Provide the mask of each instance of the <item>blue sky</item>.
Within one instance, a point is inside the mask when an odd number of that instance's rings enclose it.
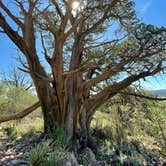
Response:
[[[135,5],[136,12],[139,18],[144,22],[149,24],[153,24],[159,26],[166,26],[166,0],[135,0],[136,6]],[[15,63],[16,51],[15,47],[6,36],[0,34],[0,73],[6,70],[9,66]],[[155,76],[155,78],[148,78],[146,82],[141,82],[143,83],[142,85],[147,89],[166,89],[166,75],[161,75],[163,76]]]
[[[135,0],[136,5],[135,7],[137,14],[140,19],[146,23],[151,24],[158,26],[166,26],[166,0]],[[166,75],[159,75],[152,78],[148,78],[146,82],[143,82],[142,80],[142,85],[147,89],[166,89]]]

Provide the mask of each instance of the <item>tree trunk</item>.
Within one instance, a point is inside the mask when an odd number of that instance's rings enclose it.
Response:
[[[67,116],[66,117],[66,126],[65,124],[66,137],[68,141],[69,145],[69,148],[76,151],[81,150],[87,147],[91,148],[96,154],[97,150],[97,149],[95,144],[92,138],[91,139],[90,124],[91,121],[88,121],[88,119],[86,113],[87,112],[86,108],[82,108],[79,103],[78,100],[73,100],[73,96],[71,96],[70,99],[68,106],[69,107]]]
[[[47,85],[43,85],[37,89],[39,99],[40,99],[43,116],[44,122],[44,132],[47,133],[49,129],[52,129],[58,122],[57,114],[58,110],[58,107],[55,94],[52,92],[51,91],[50,87]]]
[[[70,148],[75,150],[86,147],[88,142],[89,132],[89,130],[87,126],[86,109],[80,110],[81,108],[81,101],[78,96],[78,92],[73,83],[75,82],[74,78],[68,80],[67,83],[67,88],[66,92],[67,92],[66,96],[65,113],[65,118],[63,123],[62,124],[61,118],[58,114],[60,110],[58,105],[57,98],[54,88],[50,86],[50,84],[39,80],[35,78],[35,84],[37,92],[41,104],[42,114],[43,112],[44,126],[44,132],[47,133],[49,129],[50,130],[51,130],[57,126],[64,126],[66,140],[69,145]]]

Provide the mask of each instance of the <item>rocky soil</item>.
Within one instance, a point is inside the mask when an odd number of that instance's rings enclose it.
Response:
[[[13,141],[10,138],[2,137],[0,139],[0,166],[25,166],[27,165],[24,159],[25,155],[24,157],[25,150],[26,151],[33,146],[34,140],[31,138],[24,138],[24,139],[20,137]]]
[[[25,160],[25,153],[34,146],[34,144],[41,140],[39,135],[34,137],[28,137],[22,138],[20,137],[13,141],[13,140],[7,137],[1,137],[0,140],[0,166],[27,166],[27,162]],[[88,166],[114,166],[114,163],[112,159],[111,161],[111,157],[113,157],[113,154],[107,155],[107,161],[109,156],[110,163],[106,162],[106,158],[101,154],[98,159],[98,161],[95,161],[95,156],[89,152],[88,148],[85,152],[85,154],[83,153],[81,159],[85,158],[86,155],[87,157],[88,158],[84,160],[88,160],[91,159],[90,163],[92,163]],[[166,166],[166,160],[162,158],[152,158],[152,161],[150,161],[150,165],[147,163],[141,164],[138,166]],[[71,165],[72,158],[75,163],[77,162],[73,159],[72,154],[69,154],[67,155],[69,159],[66,159],[65,164],[65,166],[69,165],[70,166],[74,165],[72,164]],[[131,166],[133,166],[133,162],[130,162]],[[75,165],[77,165],[77,164],[73,164]],[[69,163],[71,164],[66,164]],[[91,164],[94,163],[96,164]]]

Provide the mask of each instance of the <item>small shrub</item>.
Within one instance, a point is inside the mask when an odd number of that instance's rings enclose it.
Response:
[[[58,151],[64,151],[66,148],[66,146],[64,132],[64,128],[62,127],[54,127],[53,129],[48,131],[48,137],[50,140],[51,138],[53,142],[52,143],[52,147],[58,149],[60,150]]]
[[[48,138],[50,138],[54,140],[57,140],[62,141],[64,138],[64,129],[65,128],[61,127],[54,126],[53,129],[49,129],[48,132]]]
[[[38,166],[42,165],[42,164],[44,161],[44,159],[46,155],[48,150],[47,147],[42,144],[38,144],[26,154],[27,158],[27,161],[30,166]]]
[[[62,163],[66,155],[66,152],[65,151],[61,152],[60,153],[57,149],[56,151],[54,151],[50,153],[49,153],[44,162],[44,166],[62,166]]]
[[[63,128],[58,127],[53,129],[54,130],[48,131],[48,139],[46,140],[41,144],[36,145],[33,149],[28,152],[26,156],[27,156],[27,160],[29,164],[29,165],[34,166],[61,166],[64,159],[66,155],[67,151],[66,145],[64,142],[64,132]]]

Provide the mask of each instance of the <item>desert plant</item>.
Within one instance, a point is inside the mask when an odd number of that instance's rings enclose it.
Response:
[[[66,151],[61,151],[61,152],[58,150],[56,150],[48,154],[45,160],[43,165],[46,166],[62,166],[62,163],[66,155]]]
[[[7,114],[14,113],[21,111],[21,110],[26,108],[27,106],[32,104],[33,103],[37,100],[37,97],[31,94],[23,88],[22,87],[18,87],[12,86],[3,85],[2,87],[1,85],[0,96],[0,112],[3,113]]]
[[[38,165],[47,166],[61,166],[62,164],[62,162],[66,155],[67,151],[66,144],[64,143],[64,139],[63,128],[58,127],[57,129],[55,126],[53,130],[48,130],[47,139],[42,143],[37,144],[37,145],[26,154],[27,160],[29,164],[29,165],[34,166]]]
[[[44,159],[47,153],[48,149],[44,145],[40,143],[40,144],[35,145],[35,147],[29,151],[26,155],[27,157],[27,161],[30,166],[41,166],[44,161]]]
[[[47,134],[49,139],[52,139],[52,146],[56,148],[57,149],[61,150],[59,151],[64,151],[66,148],[65,137],[64,133],[64,129],[63,127],[59,127],[55,126],[52,130],[48,130],[48,134]]]

